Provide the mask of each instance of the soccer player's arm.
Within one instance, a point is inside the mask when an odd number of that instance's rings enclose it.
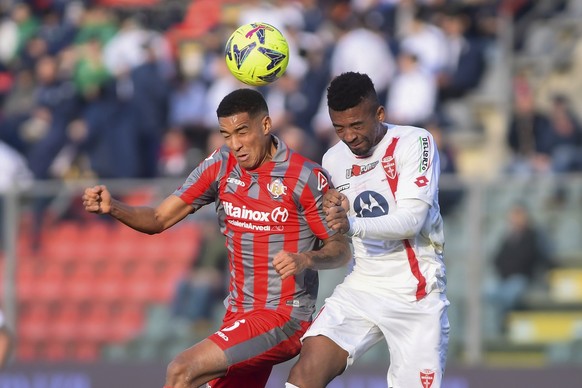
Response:
[[[320,249],[298,253],[283,251],[278,252],[273,259],[273,265],[283,280],[284,279],[301,272],[306,269],[312,269],[317,270],[338,268],[347,264],[352,256],[348,240],[342,233],[336,233],[322,240],[322,245]]]
[[[153,234],[159,233],[169,228],[184,218],[193,211],[193,207],[174,195],[170,195],[160,203],[157,207],[139,206],[133,206],[113,198],[105,185],[98,185],[86,189],[83,195],[83,203],[87,211],[99,214],[107,214],[126,225],[142,233]]]
[[[308,268],[317,270],[338,268],[348,263],[352,255],[348,239],[342,234],[334,231],[327,227],[323,210],[323,195],[329,188],[329,178],[323,170],[315,169],[306,183],[307,188],[301,198],[301,203],[305,210],[305,217],[313,233],[323,242],[319,249],[298,253],[282,251],[275,255],[273,263],[275,268],[283,280]]]
[[[423,172],[420,168],[424,163],[422,148],[416,143],[410,144],[405,154],[409,157],[398,165],[398,187],[396,192],[397,202],[396,208],[387,215],[376,217],[363,218],[359,217],[348,217],[349,229],[342,231],[350,237],[397,240],[412,238],[419,234],[424,224],[436,193],[440,168],[437,151],[431,136],[426,133],[425,138],[429,140],[427,167]]]
[[[376,217],[366,218],[348,217],[349,224],[349,228],[346,232],[346,236],[374,239],[379,239],[398,240],[412,238],[419,234],[425,222],[429,209],[429,205],[421,199],[403,199],[398,202],[396,210],[387,215]]]
[[[213,200],[213,191],[215,187],[216,169],[212,159],[207,159],[190,174],[183,186],[164,199],[157,207],[141,206],[132,206],[114,198],[105,185],[98,185],[85,189],[83,196],[83,202],[85,209],[89,212],[100,214],[107,214],[128,226],[140,232],[148,234],[158,234],[171,227],[180,221],[203,205]]]
[[[322,245],[320,249],[301,253],[305,256],[306,262],[306,267],[312,269],[318,270],[338,268],[348,263],[352,256],[351,250],[348,239],[340,233],[336,233],[326,239],[322,240]]]

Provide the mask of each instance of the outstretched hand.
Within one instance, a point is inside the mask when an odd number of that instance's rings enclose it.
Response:
[[[108,214],[111,209],[111,195],[109,191],[106,186],[102,185],[97,185],[89,188],[86,188],[82,197],[83,203],[85,210],[92,213],[101,214]]]

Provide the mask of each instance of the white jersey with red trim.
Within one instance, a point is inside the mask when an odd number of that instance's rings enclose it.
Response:
[[[419,300],[432,291],[444,292],[446,283],[443,255],[444,240],[443,225],[438,203],[438,183],[440,172],[438,155],[431,133],[421,128],[406,126],[387,125],[387,133],[369,157],[358,157],[341,141],[324,154],[322,165],[330,174],[334,186],[349,199],[350,206],[349,217],[379,217],[393,214],[400,200],[417,199],[429,204],[428,214],[420,231],[414,238],[390,239],[352,238],[355,261],[354,269],[344,282],[352,288],[367,290],[380,288],[404,297],[408,300]]]

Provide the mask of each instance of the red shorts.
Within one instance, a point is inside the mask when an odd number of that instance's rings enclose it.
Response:
[[[299,354],[301,346],[300,339],[311,323],[292,318],[272,310],[260,309],[245,313],[233,313],[227,311],[220,329],[208,338],[214,342],[225,352],[228,362],[228,369],[225,376],[209,382],[209,386],[213,388],[233,387],[240,388],[257,388],[265,386],[274,365],[288,360]]]

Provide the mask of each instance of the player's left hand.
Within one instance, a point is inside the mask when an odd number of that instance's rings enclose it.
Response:
[[[344,208],[346,212],[349,212],[350,208],[349,200],[346,196],[335,189],[330,189],[324,194],[323,201],[323,210],[327,213],[329,209],[336,206],[340,206]]]
[[[280,276],[282,280],[299,273],[308,268],[309,260],[307,256],[303,254],[297,253],[293,253],[285,251],[281,251],[276,254],[273,260],[273,264],[275,269]]]

